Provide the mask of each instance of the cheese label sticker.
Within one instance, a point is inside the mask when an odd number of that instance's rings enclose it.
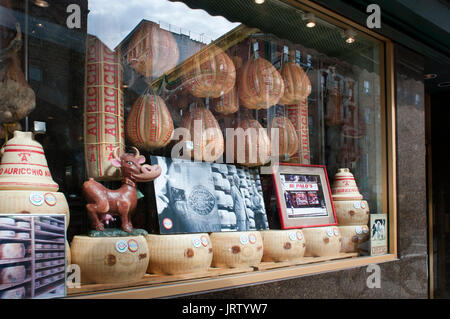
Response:
[[[359,226],[357,226],[355,227],[355,231],[357,234],[361,234],[362,232],[362,228]]]
[[[294,232],[290,232],[289,234],[289,238],[291,241],[295,241],[297,238],[297,234]]]
[[[362,209],[366,208],[366,206],[365,202],[361,202],[360,204],[361,208],[364,208]]]
[[[44,196],[44,200],[47,205],[51,206],[55,206],[57,201],[57,200],[54,194],[50,193],[46,193]]]
[[[368,231],[367,227],[363,227],[362,232],[363,230],[363,232],[365,235]]]
[[[327,230],[326,231],[328,236],[331,237],[333,236],[334,232],[332,228],[327,228]]]
[[[173,227],[173,223],[171,219],[169,218],[164,218],[162,222],[164,228],[168,230],[169,230]]]
[[[36,206],[41,206],[44,202],[44,197],[41,193],[33,192],[32,194],[31,192],[29,199],[32,204]]]
[[[124,240],[118,240],[115,245],[116,249],[119,253],[123,253],[127,251],[128,249],[128,243]]]
[[[245,245],[249,243],[249,239],[247,235],[248,234],[243,234],[240,236],[240,240],[241,244]]]
[[[257,240],[256,235],[252,233],[250,234],[249,234],[248,238],[250,243],[253,244],[255,244]]]
[[[128,250],[132,252],[136,252],[138,250],[139,246],[137,241],[133,239],[130,239],[127,244],[128,244]]]
[[[202,235],[201,238],[201,242],[204,247],[207,247],[209,243],[208,237],[204,235]]]
[[[200,247],[202,245],[202,241],[201,241],[200,237],[197,236],[193,238],[192,241],[193,246],[196,248]]]
[[[334,234],[337,238],[339,235],[339,230],[336,228],[334,228]]]
[[[302,240],[303,239],[303,235],[301,231],[297,231],[296,234],[296,236],[298,240]]]
[[[361,203],[359,201],[355,201],[353,205],[355,209],[357,209],[361,208]]]

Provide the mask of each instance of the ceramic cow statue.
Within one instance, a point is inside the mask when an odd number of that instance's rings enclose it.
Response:
[[[146,160],[139,152],[137,148],[133,147],[135,154],[125,153],[119,158],[116,154],[118,147],[114,151],[114,158],[111,164],[120,169],[123,177],[122,186],[116,190],[111,190],[105,187],[91,178],[83,184],[83,194],[87,203],[86,208],[90,218],[96,230],[103,231],[105,221],[112,220],[114,216],[118,216],[121,220],[122,228],[125,232],[132,233],[133,227],[128,217],[135,211],[137,204],[137,197],[136,182],[147,182],[152,181],[161,175],[161,166],[144,164]]]

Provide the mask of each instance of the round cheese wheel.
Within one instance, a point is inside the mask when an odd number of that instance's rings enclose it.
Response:
[[[25,228],[29,229],[30,227],[30,223],[28,222],[18,221],[17,223],[16,221],[16,226],[18,227]]]
[[[26,239],[30,239],[30,235],[29,233],[21,232],[22,233],[17,233],[16,236],[16,238]]]
[[[6,230],[0,230],[0,237],[15,237],[15,233],[14,231]]]
[[[6,244],[1,244],[0,247],[0,260],[5,259],[17,259],[24,258],[26,252],[25,249],[24,245],[21,243],[8,243]]]
[[[0,269],[0,284],[19,283],[24,281],[26,274],[26,270],[25,268],[22,264],[21,266],[17,266],[7,267]]]
[[[15,225],[15,220],[11,218],[1,217],[0,218],[0,225]]]

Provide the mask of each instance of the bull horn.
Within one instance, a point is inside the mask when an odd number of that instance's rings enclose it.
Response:
[[[135,152],[135,156],[137,159],[140,155],[140,152],[139,151],[136,147],[132,147],[132,148]]]
[[[120,147],[118,146],[119,147],[115,147],[113,150],[113,159],[118,160],[120,160],[118,154],[119,156],[119,151]]]

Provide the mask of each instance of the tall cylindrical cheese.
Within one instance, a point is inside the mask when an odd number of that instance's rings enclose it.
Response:
[[[147,235],[146,238],[149,250],[150,258],[147,273],[163,274],[167,274],[171,275],[201,272],[207,271],[211,264],[213,253],[211,242],[207,233],[201,234],[161,235]]]
[[[96,37],[89,35],[87,41],[85,94],[84,117],[84,135],[86,168],[88,177],[100,180],[116,180],[121,178],[119,169],[112,165],[113,156],[113,152],[116,147],[119,147],[119,153],[123,154],[125,145],[124,122],[124,107],[122,87],[122,80],[123,72],[121,63],[117,53],[110,50]]]
[[[149,261],[149,255],[147,243],[143,236],[111,237],[99,237],[75,236],[72,241],[71,254],[72,263],[79,265],[81,272],[81,281],[85,283],[115,283],[130,282],[138,280],[144,277]]]
[[[263,244],[260,232],[256,231],[250,232],[233,232],[211,233],[210,237],[213,245],[213,257],[212,266],[218,268],[239,268],[257,266],[261,261],[263,254]]]
[[[370,215],[370,211],[369,206],[367,201],[363,200],[351,200],[347,201],[334,201],[335,212],[339,225],[345,225],[347,226],[352,225],[366,225],[369,223]]]

